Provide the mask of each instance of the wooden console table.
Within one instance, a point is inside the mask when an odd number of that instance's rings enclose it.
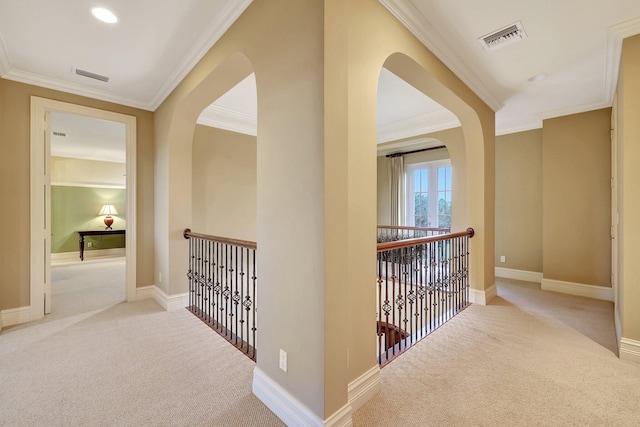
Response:
[[[76,232],[79,234],[79,250],[80,258],[83,262],[84,256],[84,236],[92,236],[101,235],[99,236],[108,235],[124,235],[126,232],[126,230],[115,230],[109,229],[111,230],[99,230],[79,231]]]

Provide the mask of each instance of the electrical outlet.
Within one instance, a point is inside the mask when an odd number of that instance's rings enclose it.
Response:
[[[279,364],[280,369],[284,371],[285,372],[287,372],[287,354],[284,350],[280,349],[280,353]]]
[[[501,263],[505,263],[506,262],[506,258],[503,254],[501,257],[500,255],[500,261]]]
[[[160,271],[158,276],[159,278],[159,283],[162,283],[162,274]]]
[[[88,242],[87,246],[89,247],[87,248],[92,248],[93,246],[93,242]]]

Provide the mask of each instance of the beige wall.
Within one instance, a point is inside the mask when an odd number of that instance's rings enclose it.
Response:
[[[543,204],[542,185],[542,129],[527,131],[496,137],[496,247],[495,258],[497,267],[536,272],[542,272],[542,208]],[[506,263],[500,263],[500,256],[505,256]]]
[[[0,149],[3,153],[0,157],[0,213],[3,220],[0,224],[0,241],[5,242],[14,242],[10,245],[0,245],[0,260],[2,272],[0,276],[0,309],[5,309],[30,306],[30,250],[29,246],[30,224],[30,101],[31,95],[135,116],[137,120],[137,198],[138,220],[137,251],[137,286],[145,286],[153,283],[153,134],[153,113],[146,111],[16,82],[0,79]]]
[[[582,284],[609,287],[611,270],[610,225],[611,172],[610,157],[610,108],[545,120],[543,126],[543,278]]]
[[[325,348],[325,395],[329,399],[325,404],[325,413],[330,414],[344,404],[346,385],[374,366],[375,344],[368,332],[371,328],[371,319],[375,314],[375,294],[371,289],[371,275],[375,270],[375,228],[377,220],[376,187],[376,104],[379,73],[383,66],[457,115],[463,125],[465,155],[475,160],[466,165],[467,203],[464,217],[478,233],[471,244],[473,253],[471,286],[481,294],[493,285],[494,198],[494,168],[495,114],[434,56],[378,2],[367,0],[334,0],[325,2],[325,156],[325,301],[331,312],[325,318],[325,331],[332,331],[332,339]],[[345,372],[345,346],[349,355],[349,364]]]
[[[618,149],[618,196],[619,230],[618,239],[619,263],[617,267],[619,292],[618,316],[621,323],[621,334],[623,338],[640,342],[640,311],[638,307],[640,300],[640,263],[637,258],[640,251],[640,169],[638,165],[640,158],[640,77],[640,35],[624,39],[618,90],[618,121],[617,125]],[[621,351],[621,357],[627,357],[625,353]]]
[[[258,369],[294,396],[320,418],[324,419],[324,273],[323,239],[324,225],[322,85],[323,81],[323,1],[276,0],[267,2],[254,2],[156,111],[157,209],[156,243],[158,260],[165,260],[168,282],[161,285],[171,294],[186,292],[187,244],[181,236],[182,229],[192,223],[192,144],[196,119],[201,110],[254,70],[256,75],[258,104],[257,185],[258,300],[260,317]],[[279,348],[288,352],[288,373],[278,369]],[[294,327],[304,320],[305,328]]]
[[[380,4],[369,0],[276,0],[253,3],[155,112],[156,147],[156,264],[169,281],[158,285],[170,294],[186,292],[187,244],[181,236],[182,229],[192,223],[192,144],[196,118],[202,109],[251,72],[255,70],[258,96],[257,172],[257,229],[259,281],[258,301],[260,317],[258,369],[324,420],[347,404],[347,384],[375,367],[375,334],[370,332],[375,313],[375,295],[370,282],[375,268],[376,184],[376,121],[375,106],[380,68],[393,53],[404,51],[407,56],[395,56],[389,65],[394,73],[406,70],[403,78],[457,114],[463,124],[466,154],[475,159],[465,179],[473,200],[467,202],[466,217],[476,229],[472,285],[480,290],[493,284],[494,113]],[[289,365],[287,374],[278,369],[279,348],[288,352]],[[303,318],[306,327],[294,328]],[[304,250],[295,250],[304,242]]]
[[[193,231],[212,235],[252,241],[256,241],[256,170],[257,154],[256,137],[205,126],[197,125],[194,133],[193,152]]]

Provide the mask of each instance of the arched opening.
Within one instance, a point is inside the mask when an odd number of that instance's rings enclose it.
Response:
[[[464,154],[464,137],[459,120],[454,114],[388,70],[383,66],[378,84],[377,115],[377,167],[378,225],[399,225],[424,227],[463,228],[464,224],[458,218],[463,210],[464,187],[464,163],[460,161]],[[453,161],[452,153],[456,154]]]
[[[166,309],[186,307],[227,339],[244,348],[244,352],[255,359],[256,323],[255,225],[256,219],[256,159],[255,114],[252,135],[243,135],[219,127],[238,129],[229,125],[229,117],[239,117],[220,103],[230,91],[237,91],[246,81],[253,82],[253,90],[248,89],[247,100],[255,111],[256,99],[255,82],[252,65],[246,56],[240,53],[234,53],[226,56],[195,83],[181,92],[175,94],[174,104],[165,104],[158,116],[168,110],[165,129],[166,139],[158,138],[161,151],[167,156],[156,171],[156,185],[162,194],[156,208],[156,228],[160,227],[157,257],[160,277],[168,277],[167,285],[159,284],[160,301],[166,301]],[[220,115],[222,110],[222,119],[210,116],[212,110]]]
[[[156,199],[156,264],[158,269],[159,289],[167,295],[182,295],[176,306],[181,306],[185,302],[187,295],[186,273],[188,269],[188,245],[183,236],[183,229],[193,227],[193,144],[197,121],[202,111],[214,101],[226,93],[253,72],[253,68],[247,57],[240,53],[233,53],[225,57],[194,85],[187,88],[181,93],[173,93],[176,99],[168,101],[157,113],[156,122],[162,122],[163,130],[162,135],[157,137],[157,151],[162,153],[156,165],[156,185],[158,197]]]
[[[482,168],[484,160],[484,137],[477,113],[468,105],[419,64],[404,54],[397,53],[390,56],[385,62],[384,66],[406,82],[455,116],[459,123],[461,134],[457,135],[455,143],[445,143],[449,152],[454,172],[453,179],[457,196],[454,203],[456,207],[453,221],[453,228],[472,226],[478,221],[476,207],[469,205],[467,196],[476,188],[473,183],[478,181],[477,172],[478,168]],[[452,121],[445,116],[445,120]],[[473,162],[466,160],[473,158]],[[472,201],[478,200],[472,197]]]
[[[251,74],[203,110],[198,117],[193,142],[192,166],[193,198],[192,202],[193,216],[192,229],[207,234],[251,241],[256,241],[257,157],[257,99],[255,75]]]
[[[494,296],[495,288],[493,275],[494,237],[494,229],[493,225],[494,207],[493,203],[487,203],[486,197],[493,199],[494,192],[493,157],[493,149],[495,141],[494,128],[488,129],[487,123],[482,124],[475,106],[468,104],[456,93],[442,82],[426,68],[408,56],[401,53],[394,53],[388,57],[384,63],[384,67],[439,104],[456,115],[460,121],[464,144],[457,148],[449,147],[453,167],[456,172],[453,177],[456,200],[452,226],[461,228],[472,227],[476,234],[469,244],[472,253],[470,269],[471,301],[484,304]]]
[[[192,230],[196,235],[189,236],[189,310],[222,336],[253,360],[257,360],[257,341],[259,328],[257,320],[257,271],[256,267],[257,179],[257,100],[255,75],[251,74],[203,110],[198,118],[194,133],[192,160]]]
[[[468,235],[455,236],[469,227],[466,209],[466,141],[463,124],[454,113],[432,98],[431,94],[448,105],[460,107],[456,96],[414,61],[401,54],[393,54],[385,61],[378,80],[377,109],[377,180],[378,224],[377,235],[378,247],[376,271],[377,279],[376,295],[377,309],[377,352],[379,364],[384,365],[469,305],[469,270]],[[415,239],[428,238],[422,242]]]

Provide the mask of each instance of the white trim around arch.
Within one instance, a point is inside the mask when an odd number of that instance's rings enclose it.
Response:
[[[109,111],[33,96],[31,96],[31,135],[30,146],[31,150],[30,221],[31,236],[30,243],[30,321],[44,318],[45,308],[44,294],[45,288],[50,282],[50,252],[47,248],[48,242],[47,229],[41,225],[50,223],[50,211],[45,209],[50,201],[46,199],[50,179],[47,170],[49,148],[46,143],[45,132],[45,114],[52,112],[65,112],[122,123],[126,126],[126,174],[127,202],[126,221],[127,227],[126,240],[126,300],[131,301],[136,300],[136,211],[136,117]]]

